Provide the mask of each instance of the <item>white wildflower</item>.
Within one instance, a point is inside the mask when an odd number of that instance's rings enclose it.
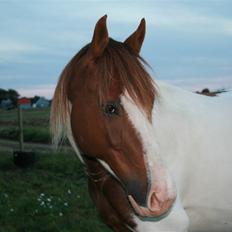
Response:
[[[43,200],[40,205],[42,206],[46,204],[45,203]]]
[[[67,201],[66,203],[65,201],[64,206],[66,206],[67,208],[68,204]]]

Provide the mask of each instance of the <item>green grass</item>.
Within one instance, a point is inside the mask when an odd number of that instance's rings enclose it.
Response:
[[[43,127],[48,127],[49,123],[50,108],[42,108],[38,109],[22,110],[23,116],[23,120],[25,125],[31,125],[29,126],[39,125]],[[0,123],[9,125],[16,124],[17,126],[17,117],[18,117],[17,113],[17,109],[6,111],[8,110],[0,110]]]
[[[28,126],[23,129],[24,139],[25,142],[31,142],[46,143],[50,143],[51,141],[51,139],[48,128],[38,127],[30,127]],[[18,140],[19,136],[19,131],[18,127],[14,126],[15,127],[10,126],[4,127],[6,126],[2,126],[0,129],[0,138],[4,139],[17,140]]]
[[[23,110],[22,115],[23,115],[24,137],[24,141],[27,142],[50,143],[51,140],[49,132],[49,122],[50,108],[46,108],[44,109],[37,109]],[[15,110],[10,110],[8,111],[4,110],[0,110],[0,138],[4,139],[17,140],[18,140],[19,135],[18,124],[18,118],[17,109],[13,109]]]
[[[12,154],[8,152],[0,152],[0,232],[74,232],[109,232],[108,228],[100,222],[93,204],[90,199],[87,188],[86,179],[82,166],[74,154],[56,153],[36,153],[36,162],[33,167],[23,170],[14,165],[12,159]]]

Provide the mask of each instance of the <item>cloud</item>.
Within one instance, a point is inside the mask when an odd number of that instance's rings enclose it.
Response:
[[[51,99],[53,96],[56,85],[32,85],[22,88],[17,88],[17,90],[21,97],[24,96],[28,97],[32,97],[36,95],[39,96],[43,96],[49,99]]]
[[[143,54],[144,58],[148,58],[153,67],[158,70],[159,76],[173,78],[179,84],[178,79],[182,78],[182,86],[191,86],[200,81],[200,76],[205,77],[231,75],[231,54],[232,18],[229,9],[231,8],[226,1],[213,1],[209,4],[203,1],[197,0],[193,2],[187,1],[117,1],[56,1],[52,0],[31,2],[23,0],[18,3],[14,1],[14,8],[12,2],[8,1],[1,3],[0,14],[0,78],[2,86],[17,86],[26,94],[33,94],[35,89],[39,93],[51,96],[53,88],[45,84],[54,82],[60,71],[72,56],[86,43],[90,41],[96,21],[104,14],[108,14],[108,26],[110,36],[120,40],[127,37],[137,26],[142,17],[146,17],[148,34],[144,45]],[[196,76],[197,81],[187,81]],[[20,88],[20,84],[31,87]],[[207,82],[202,78],[202,85]]]
[[[0,62],[3,62],[18,59],[16,58],[20,58],[24,55],[39,52],[37,51],[42,51],[42,48],[28,43],[17,41],[18,40],[6,39],[0,38]]]
[[[210,77],[204,78],[200,78],[180,79],[165,79],[165,82],[178,86],[182,88],[187,89],[192,91],[201,90],[204,88],[208,88],[212,90],[215,90],[223,88],[228,89],[232,89],[232,76],[223,76],[225,77],[209,78]]]
[[[82,21],[88,20],[90,22],[94,22],[104,14],[108,14],[108,24],[114,23],[123,24],[123,25],[128,24],[137,25],[142,18],[145,17],[149,25],[165,29],[166,28],[174,30],[192,32],[199,32],[204,34],[211,33],[222,33],[231,36],[232,24],[232,19],[221,15],[217,15],[216,6],[210,10],[206,7],[201,7],[200,3],[198,8],[183,1],[161,1],[151,2],[153,1],[145,2],[146,1],[140,2],[136,1],[132,3],[131,1],[112,1],[99,3],[93,0],[89,5],[91,4],[94,9],[89,15],[86,11],[87,4],[76,4],[62,5],[64,8],[64,12],[68,12],[67,17],[73,20],[78,19]],[[77,14],[76,8],[81,9]]]
[[[228,21],[224,23],[224,30],[228,35],[232,36],[232,19],[230,22],[228,19]]]

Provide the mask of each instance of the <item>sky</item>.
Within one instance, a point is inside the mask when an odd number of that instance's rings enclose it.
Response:
[[[100,1],[43,0],[37,1],[33,0],[0,0],[0,88],[14,88],[23,96],[30,97],[36,95],[44,96],[48,98],[52,97],[58,78],[64,67],[73,56],[86,44],[90,42],[96,21],[103,15],[108,14],[107,23],[110,37],[123,42],[137,27],[141,19],[145,17],[147,25],[146,37],[142,48],[141,55],[152,67],[151,74],[155,80],[161,80],[194,91],[207,87],[211,89],[226,88],[232,89],[232,1],[228,0],[179,0],[123,1]]]

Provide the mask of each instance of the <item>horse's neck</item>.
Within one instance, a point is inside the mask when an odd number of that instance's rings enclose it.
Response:
[[[186,163],[191,162],[196,162],[199,157],[209,154],[212,156],[216,155],[215,148],[217,149],[217,152],[225,153],[225,150],[231,149],[229,138],[232,131],[232,124],[230,119],[232,116],[232,111],[231,106],[228,106],[229,98],[223,100],[223,97],[208,97],[195,94],[158,82],[159,95],[155,101],[153,112],[153,124],[156,142],[159,146],[159,152],[170,168],[178,176],[182,175],[183,170],[180,169],[186,167]]]
[[[218,136],[231,131],[232,127],[231,119],[232,115],[232,109],[231,104],[232,100],[232,96],[209,97],[196,94],[171,86],[158,82],[159,95],[155,101],[152,114],[153,127],[160,144],[164,140],[166,147],[176,147],[180,142],[183,148],[183,142],[192,141],[195,139],[200,140],[200,139],[207,140],[214,135]],[[197,138],[193,137],[197,135]]]

